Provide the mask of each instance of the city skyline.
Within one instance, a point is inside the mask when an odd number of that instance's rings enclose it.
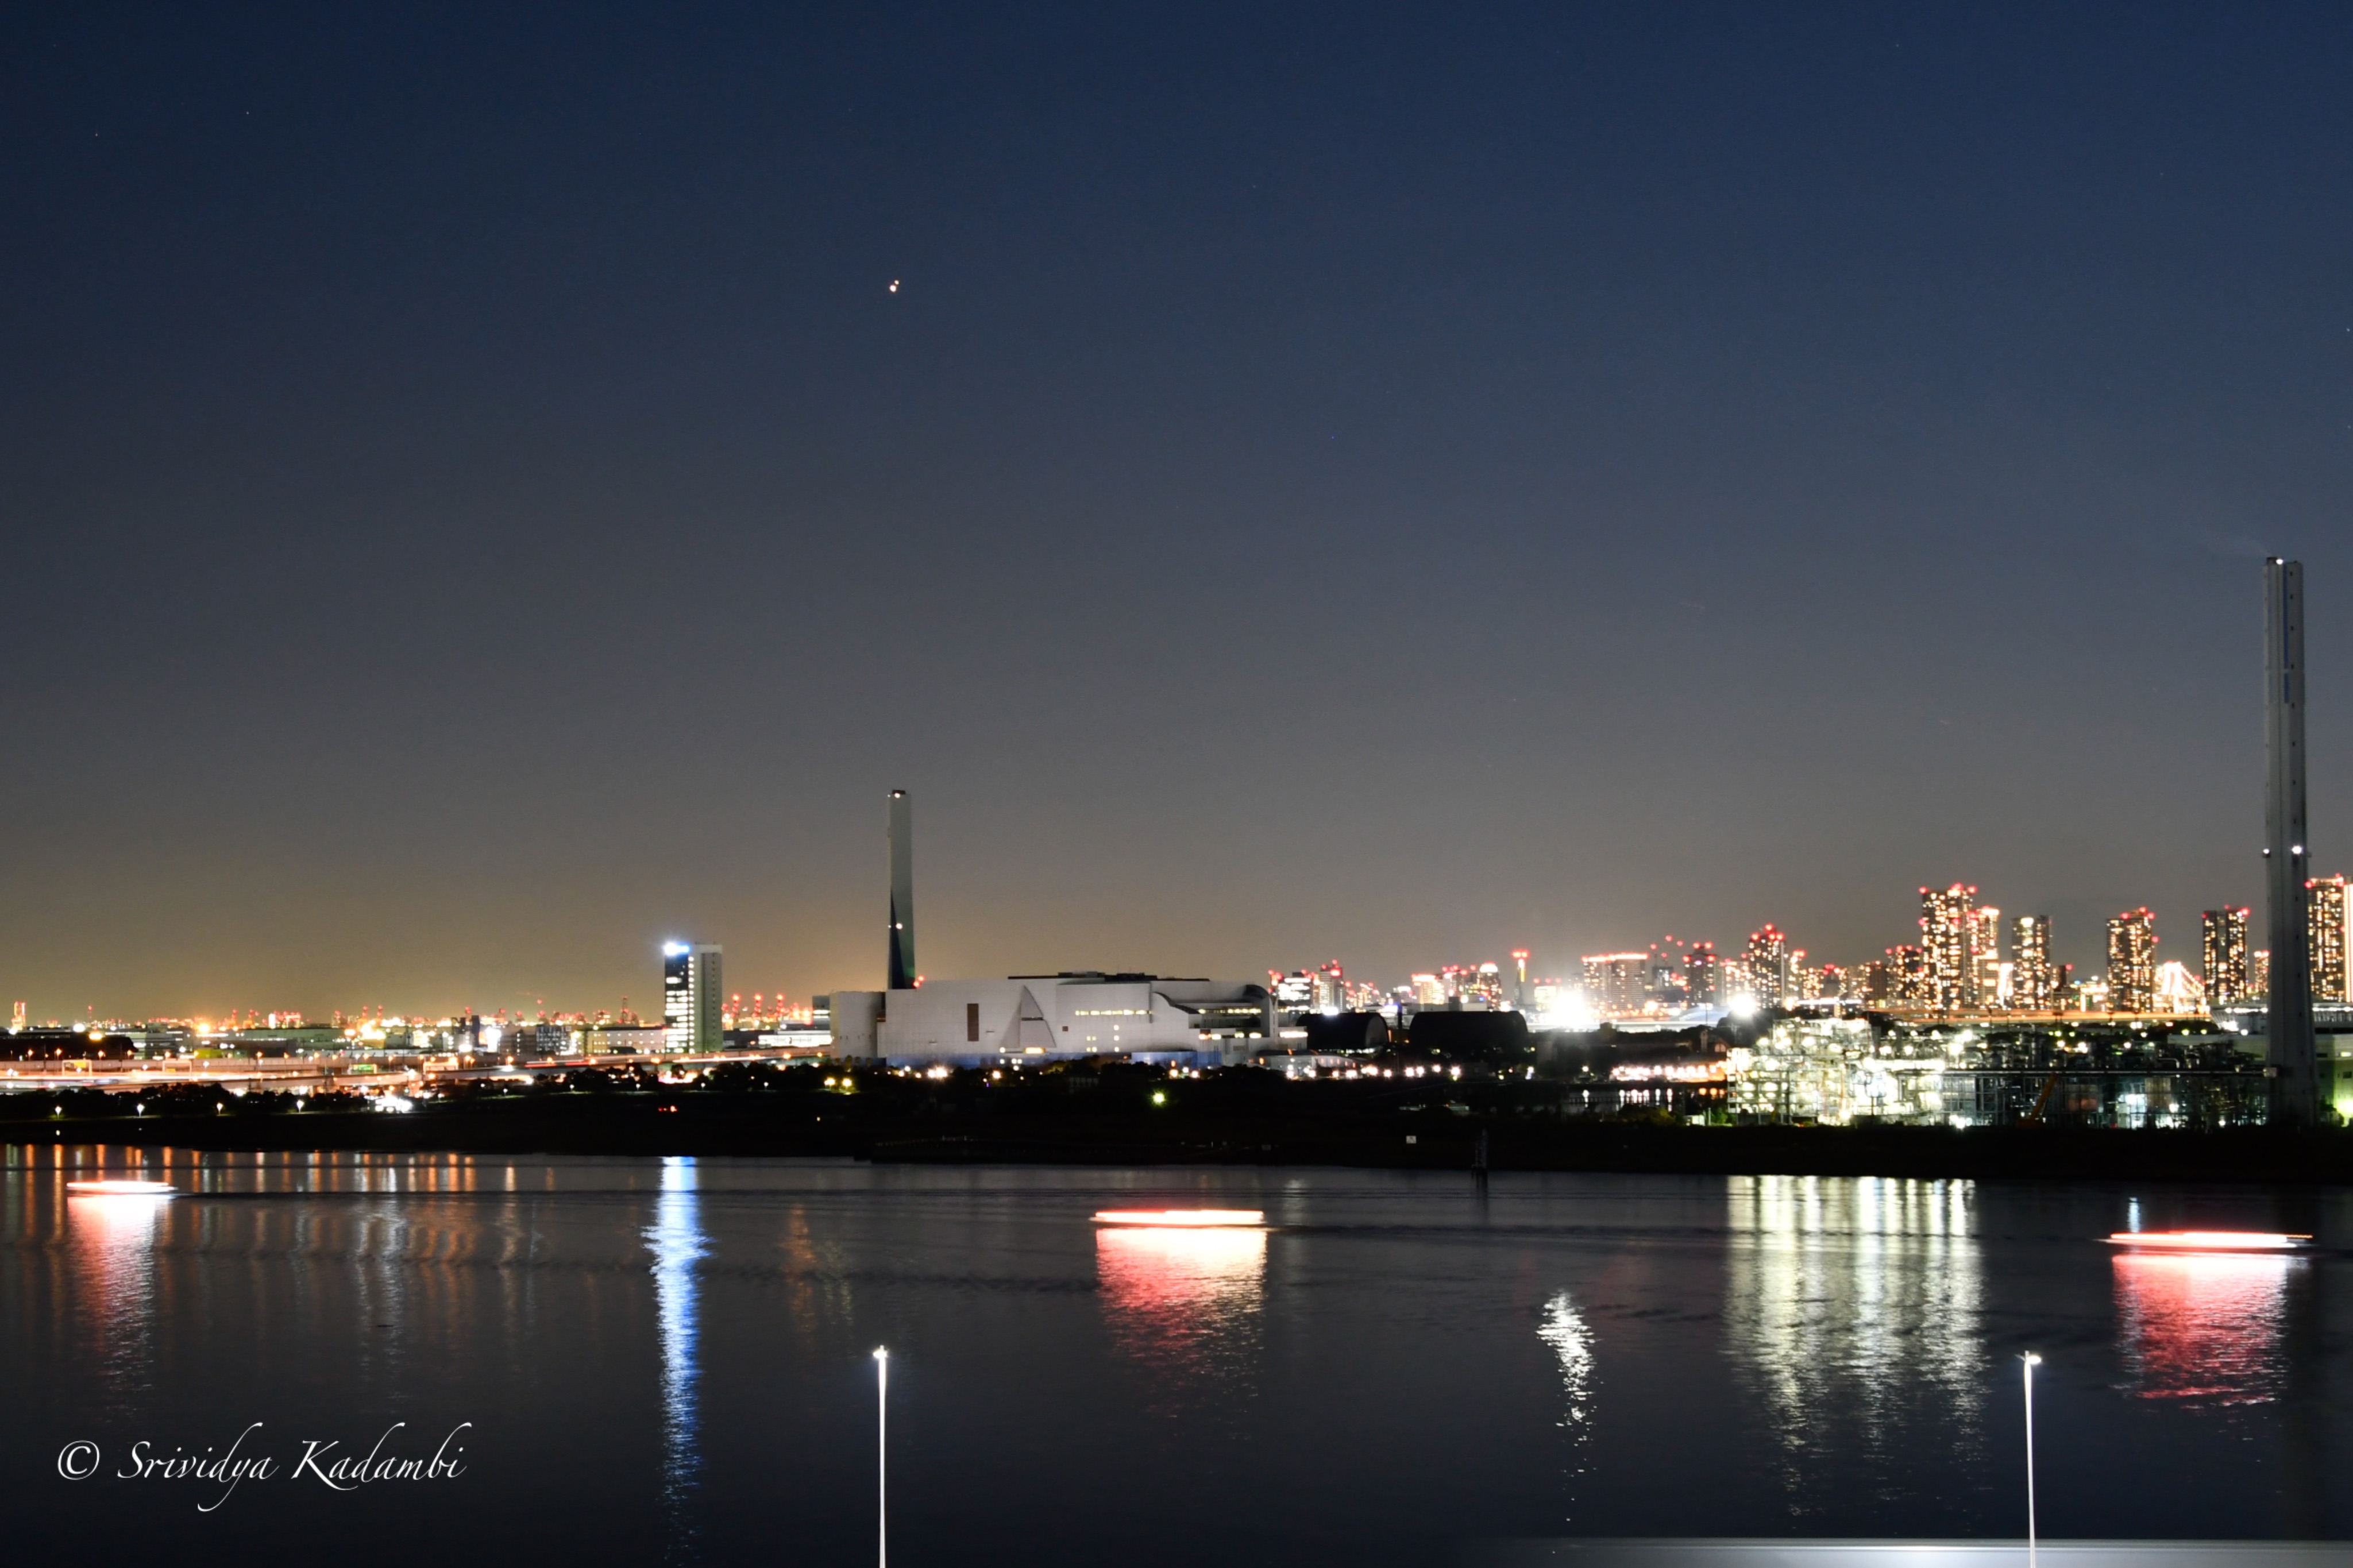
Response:
[[[0,484],[9,500],[0,994],[51,1016],[385,1003],[435,1011],[638,994],[648,952],[683,932],[797,994],[879,983],[873,799],[901,786],[926,800],[923,968],[967,975],[1094,966],[1218,975],[1334,952],[1382,975],[1529,948],[1550,973],[1649,933],[1704,928],[1725,955],[1769,921],[1814,955],[1864,963],[1916,919],[1908,889],[1965,880],[2052,922],[2058,962],[2098,967],[2109,918],[2145,904],[2185,955],[2200,910],[2263,903],[2256,562],[2275,551],[2309,570],[2313,863],[2353,867],[2353,543],[2344,534],[2353,330],[2342,302],[2345,16],[2167,9],[1282,15],[1186,9],[1151,22],[911,13],[906,38],[855,14],[716,12],[702,32],[592,5],[558,29],[524,19],[48,15],[11,23],[7,259]]]
[[[1238,973],[1265,973],[1279,998],[1290,982],[1314,1009],[1328,1011],[1416,996],[1426,1002],[1474,994],[1525,1012],[1536,984],[1603,1013],[1636,1013],[1669,985],[1691,1006],[1749,1008],[1838,996],[1947,1013],[2064,1010],[2070,986],[2094,985],[2101,1011],[2158,1012],[2159,968],[2176,964],[2209,1005],[2240,1005],[2263,994],[2268,949],[2252,947],[2249,907],[2201,910],[2192,957],[2164,957],[2159,918],[2147,906],[2123,910],[2101,923],[2099,960],[2081,965],[2054,956],[2051,916],[2029,912],[2004,918],[1999,907],[1978,903],[1975,884],[1918,888],[1920,941],[1851,955],[1808,951],[1770,921],[1724,952],[1711,938],[1667,935],[1637,949],[1541,958],[1530,949],[1512,948],[1504,960],[1450,952],[1396,974],[1369,974],[1339,958],[1293,968],[1245,966]],[[670,1021],[681,984],[700,999],[687,1010],[698,1037],[707,1037],[721,1011],[753,1017],[806,1016],[814,999],[841,986],[792,993],[778,986],[731,991],[716,978],[723,943],[667,939],[655,949],[660,969],[645,1006],[633,1005],[629,991],[601,1001],[563,996],[420,1007],[372,999],[352,1006],[168,1008],[132,1012],[87,1005],[69,1016],[16,1000],[14,1026],[59,1027],[152,1019],[278,1026],[279,1018],[339,1024],[388,1015],[417,1019],[484,1018]],[[2314,1000],[2353,1004],[2353,897],[2344,874],[2313,877],[2306,884]],[[910,868],[899,852],[909,821],[906,793],[891,792],[890,910],[910,907]],[[2120,965],[2126,971],[2126,994],[2111,1002],[2109,992]],[[1102,973],[1145,973],[1133,965],[1108,964]],[[1884,976],[1870,973],[1883,962],[1894,966]]]

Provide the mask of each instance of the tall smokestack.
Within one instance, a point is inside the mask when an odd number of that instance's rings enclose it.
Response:
[[[916,977],[913,895],[911,805],[906,791],[894,789],[889,796],[890,911],[887,985],[892,990],[913,988]]]
[[[2266,857],[2270,960],[2267,1036],[2271,1119],[2275,1124],[2307,1128],[2317,1123],[2318,1110],[2307,919],[2303,607],[2301,563],[2271,557],[2265,563],[2267,833]]]

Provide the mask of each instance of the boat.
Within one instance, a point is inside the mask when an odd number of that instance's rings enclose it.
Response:
[[[1145,1226],[1194,1227],[1263,1226],[1265,1214],[1259,1210],[1110,1210],[1097,1212],[1092,1217],[1095,1224],[1110,1226]]]
[[[178,1190],[171,1183],[132,1179],[86,1179],[69,1181],[65,1184],[69,1192],[84,1195],[112,1196],[137,1196],[164,1198],[176,1196]]]
[[[2310,1235],[2229,1231],[2158,1231],[2114,1233],[2106,1238],[2110,1245],[2136,1250],[2179,1252],[2279,1253],[2309,1250],[2313,1239]]]

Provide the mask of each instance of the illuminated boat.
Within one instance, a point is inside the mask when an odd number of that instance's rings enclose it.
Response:
[[[132,1179],[87,1179],[68,1181],[65,1185],[69,1192],[85,1195],[113,1196],[135,1196],[166,1198],[177,1195],[177,1190],[171,1183]]]
[[[1099,1211],[1092,1217],[1096,1224],[1109,1226],[1140,1226],[1189,1227],[1226,1227],[1263,1226],[1263,1210],[1168,1210]]]
[[[2107,1239],[2111,1245],[2133,1249],[2162,1252],[2243,1253],[2295,1252],[2309,1249],[2313,1238],[2309,1235],[2228,1231],[2162,1231],[2114,1233]]]

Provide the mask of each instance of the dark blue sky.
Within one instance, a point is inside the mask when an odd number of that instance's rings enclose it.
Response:
[[[1541,970],[1669,931],[1733,942],[1768,919],[1817,955],[1854,961],[1911,933],[1919,883],[1970,879],[1997,905],[2055,915],[2063,957],[2094,963],[2105,915],[2144,902],[2193,964],[2198,909],[2260,897],[2260,555],[2308,563],[2316,862],[2352,869],[2353,14],[2332,6],[1851,7],[659,7],[22,9],[0,26],[0,507],[5,507],[0,989],[37,1011],[642,1003],[663,935],[722,941],[740,990],[879,984],[884,791],[916,792],[921,965],[934,975],[1103,965],[1239,974],[1335,957],[1372,976],[1532,946]]]

